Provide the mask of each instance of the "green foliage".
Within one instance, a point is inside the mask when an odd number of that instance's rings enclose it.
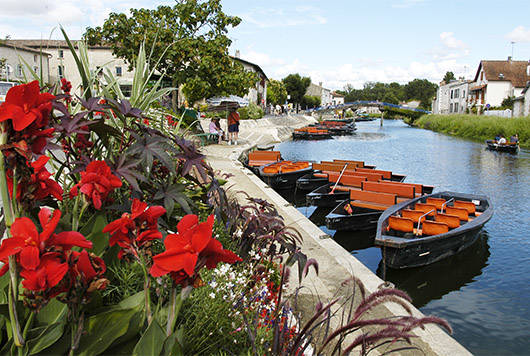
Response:
[[[283,82],[271,79],[267,86],[267,102],[273,105],[278,105],[276,104],[282,105],[286,103],[287,97],[287,90]]]
[[[304,96],[302,99],[301,106],[305,109],[319,107],[321,103],[321,98],[317,96],[313,96],[305,95]]]
[[[415,121],[414,125],[422,128],[470,139],[481,141],[492,139],[499,134],[509,137],[514,134],[519,134],[520,147],[530,147],[530,117],[516,118],[506,118],[490,116],[464,115],[425,115]]]
[[[249,103],[249,105],[245,107],[242,107],[237,110],[240,116],[241,121],[242,120],[249,119],[259,119],[263,117],[264,113],[263,109],[260,106],[253,103]]]
[[[405,85],[405,93],[408,100],[415,99],[420,101],[420,108],[424,109],[429,110],[431,106],[431,101],[435,94],[438,86],[431,82],[426,79],[415,79]]]
[[[155,9],[130,9],[130,15],[123,13],[111,13],[101,27],[88,28],[83,36],[90,45],[106,44],[111,46],[115,55],[126,60],[132,67],[141,43],[145,42],[151,58],[163,59],[157,62],[151,59],[150,66],[169,77],[174,87],[184,85],[188,101],[192,103],[199,99],[228,93],[240,95],[256,82],[257,78],[254,73],[245,72],[242,66],[233,62],[227,52],[232,40],[227,36],[228,28],[237,26],[241,22],[240,18],[226,15],[223,11],[220,0],[194,0],[190,1],[179,1],[173,6],[160,6]]]
[[[448,73],[447,71],[443,79],[443,80],[446,84],[450,82],[451,80],[455,80],[456,79],[454,73],[452,71],[448,71]]]
[[[421,112],[417,112],[412,110],[410,110],[388,107],[385,106],[382,110],[383,110],[385,118],[390,119],[404,119],[405,122],[409,124],[423,115],[425,115]],[[380,115],[376,114],[371,114],[376,117],[380,117]]]
[[[302,77],[298,74],[291,74],[281,80],[284,84],[287,92],[290,96],[289,103],[302,104],[303,98],[312,80],[308,77]]]

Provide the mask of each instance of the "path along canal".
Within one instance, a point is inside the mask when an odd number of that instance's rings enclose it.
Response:
[[[299,210],[306,215],[374,272],[409,293],[415,305],[425,314],[432,314],[448,319],[454,330],[453,337],[476,355],[529,355],[530,346],[530,151],[522,149],[518,155],[488,151],[483,144],[408,126],[401,121],[385,120],[383,128],[378,121],[357,123],[357,134],[323,141],[289,141],[277,145],[276,149],[281,151],[283,158],[291,160],[320,160],[343,159],[362,160],[378,168],[408,175],[405,182],[421,183],[436,186],[435,191],[447,190],[488,195],[491,199],[495,210],[493,218],[485,225],[476,244],[460,254],[426,267],[403,270],[385,270],[381,260],[381,250],[373,246],[373,235],[366,232],[336,232],[327,230],[323,223],[322,214],[311,207],[304,207],[304,196],[285,192],[286,197],[297,204]]]

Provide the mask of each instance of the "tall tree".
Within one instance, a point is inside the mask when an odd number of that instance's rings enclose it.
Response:
[[[267,86],[267,101],[274,105],[280,104],[281,105],[285,104],[287,97],[287,91],[283,82],[271,79]]]
[[[432,97],[436,94],[437,85],[431,82],[426,79],[415,79],[409,82],[405,87],[406,100],[414,100],[412,99],[420,100],[420,107],[425,109],[429,109],[431,105],[431,101]]]
[[[288,94],[290,97],[289,102],[297,104],[301,104],[304,96],[312,80],[308,77],[302,77],[298,74],[291,74],[284,78],[282,81],[284,84]]]
[[[123,13],[111,13],[101,27],[87,28],[84,36],[90,45],[105,44],[111,46],[114,54],[126,60],[132,66],[140,44],[144,41],[152,53],[151,60],[158,70],[171,78],[172,86],[177,87],[184,85],[186,95],[191,103],[200,98],[230,93],[241,94],[257,81],[257,77],[249,72],[245,72],[241,64],[235,64],[228,54],[228,48],[232,42],[227,35],[229,27],[235,27],[241,22],[240,18],[226,15],[222,10],[221,0],[176,0],[175,6],[160,6],[155,9],[130,9],[130,15]],[[174,96],[174,106],[176,103],[176,96]]]
[[[455,80],[456,79],[454,73],[452,71],[448,71],[448,73],[447,71],[443,79],[443,80],[445,83],[449,83],[451,80]]]

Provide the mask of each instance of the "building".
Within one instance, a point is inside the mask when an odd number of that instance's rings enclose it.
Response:
[[[344,104],[344,95],[338,93],[334,91],[332,92],[331,93],[331,97],[332,105],[339,105]]]
[[[305,95],[312,96],[316,96],[321,98],[321,106],[326,106],[333,105],[332,97],[331,94],[331,90],[327,89],[322,86],[322,82],[321,82],[317,85],[313,83],[312,82],[306,90],[306,91]]]
[[[40,75],[42,68],[42,76],[46,82],[50,82],[50,59],[51,55],[47,52],[22,45],[16,44],[9,40],[4,41],[0,41],[0,81],[23,82],[27,78],[31,78],[33,77],[27,67],[31,67],[34,72]]]
[[[515,117],[530,116],[530,82],[528,82],[526,86],[523,90],[521,96],[515,98],[514,102],[513,115]],[[529,66],[529,71],[530,69],[530,64]]]
[[[242,59],[240,57],[239,51],[236,51],[236,55],[232,59],[237,62],[243,65],[245,70],[254,72],[258,74],[259,79],[254,88],[250,88],[248,94],[244,96],[245,99],[260,106],[265,109],[267,105],[267,87],[268,79],[266,75],[259,65],[250,62]]]
[[[73,91],[80,95],[82,87],[82,81],[75,60],[65,40],[11,40],[7,41],[18,47],[21,46],[35,50],[39,50],[43,47],[46,52],[50,54],[49,61],[49,83],[57,83],[61,78],[65,78],[72,83]],[[125,96],[129,96],[135,71],[128,71],[128,65],[123,59],[115,57],[110,46],[97,45],[88,47],[88,60],[91,66],[91,70],[96,70],[103,67],[112,72],[117,79],[120,86]]]
[[[468,107],[469,81],[460,79],[458,80],[453,80],[446,84],[445,82],[441,82],[437,90],[437,94],[433,102],[432,110],[434,114],[441,114],[464,113]]]
[[[500,106],[504,99],[510,97],[517,97],[521,95],[527,83],[530,79],[530,73],[527,73],[528,62],[524,61],[515,61],[508,57],[507,61],[498,61],[484,60],[480,62],[473,83],[470,84],[469,92],[470,96],[469,101],[470,106],[475,105],[479,111],[483,111],[487,107],[493,107]]]

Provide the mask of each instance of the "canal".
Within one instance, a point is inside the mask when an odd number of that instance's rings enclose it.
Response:
[[[414,303],[424,314],[440,316],[448,320],[454,329],[453,337],[476,355],[529,355],[530,349],[530,151],[522,150],[516,155],[487,151],[483,144],[410,127],[398,120],[385,120],[383,128],[378,121],[357,123],[356,135],[321,141],[289,141],[277,145],[284,159],[316,161],[338,159],[362,160],[378,168],[408,175],[405,182],[421,183],[435,186],[435,191],[447,190],[488,195],[495,209],[493,218],[485,225],[477,242],[463,253],[427,267],[403,270],[386,270],[381,261],[381,250],[373,246],[373,235],[366,232],[346,232],[336,233],[323,226],[323,213],[311,207],[304,207],[304,198],[299,194],[287,197],[296,203],[299,210],[311,219],[375,273],[404,290],[412,297]]]

